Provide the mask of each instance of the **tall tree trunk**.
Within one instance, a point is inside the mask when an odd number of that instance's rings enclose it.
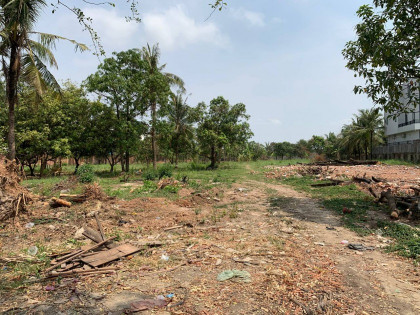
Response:
[[[215,169],[216,167],[217,159],[217,155],[215,149],[215,148],[213,145],[211,149],[211,153],[210,160],[211,158],[211,163],[209,167],[211,169]]]
[[[10,160],[14,160],[16,156],[15,137],[15,109],[18,100],[17,95],[17,90],[20,68],[20,52],[17,44],[12,42],[10,52],[10,61],[9,68],[4,72],[7,72],[6,76],[6,90],[8,106],[8,152],[7,156]]]
[[[373,131],[371,131],[370,136],[370,159],[373,160]]]
[[[40,175],[40,177],[43,177],[44,174],[47,166],[47,162],[48,160],[46,156],[44,157],[42,157],[41,160]]]
[[[155,169],[156,171],[157,165],[157,157],[156,138],[156,129],[155,131],[156,123],[156,104],[154,101],[151,105],[152,122],[151,131],[152,150],[153,154],[153,169]]]
[[[121,158],[120,162],[122,170],[122,172],[125,172],[125,163],[124,154],[121,154]]]
[[[130,155],[128,149],[125,154],[125,171],[128,172],[129,170],[129,163]]]
[[[75,163],[75,169],[74,174],[76,174],[78,169],[80,165],[80,158],[78,158],[74,157]]]
[[[30,176],[35,176],[34,172],[35,164],[33,167],[30,162],[29,164],[28,162],[28,166],[30,170]]]
[[[179,152],[179,146],[177,141],[175,148],[175,168],[178,168]],[[178,142],[178,139],[177,140]]]

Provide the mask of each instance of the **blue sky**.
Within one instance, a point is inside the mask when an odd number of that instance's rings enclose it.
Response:
[[[108,55],[115,51],[141,47],[148,43],[152,44],[159,42],[161,49],[161,62],[167,64],[166,70],[184,78],[189,95],[189,104],[194,106],[201,101],[209,102],[212,98],[222,95],[233,104],[240,102],[246,104],[255,140],[261,143],[275,141],[296,141],[310,138],[313,134],[322,135],[331,131],[339,132],[343,124],[349,123],[352,116],[358,109],[372,107],[371,102],[363,95],[354,95],[352,90],[354,85],[361,82],[346,67],[341,51],[348,40],[354,39],[354,27],[359,20],[355,13],[359,6],[369,1],[357,0],[228,0],[228,7],[221,12],[216,12],[207,20],[211,10],[208,4],[211,0],[140,0],[141,23],[127,23],[124,18],[129,12],[124,0],[115,0],[117,7],[113,8],[105,6],[85,7],[85,13],[93,18],[93,26],[99,35]],[[71,45],[64,43],[57,45],[55,53],[60,69],[52,71],[59,80],[69,79],[79,83],[96,70],[99,60],[90,53],[75,53]],[[88,34],[82,30],[74,16],[63,9],[53,14],[47,9],[37,25],[38,30],[61,35],[91,45]]]

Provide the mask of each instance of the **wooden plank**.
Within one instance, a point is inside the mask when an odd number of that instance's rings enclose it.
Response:
[[[67,262],[86,253],[91,250],[95,249],[116,238],[115,236],[106,240],[91,247],[85,250],[70,257],[61,262],[61,263],[50,267],[45,270],[45,273],[47,273],[53,270],[58,267],[62,264]]]
[[[99,228],[102,240],[106,239],[105,238],[104,230],[103,229],[100,221],[97,212],[94,213],[95,217],[98,227]]]
[[[139,251],[140,249],[136,247],[129,244],[122,244],[112,249],[98,253],[98,254],[87,257],[81,259],[84,263],[88,264],[93,267],[97,267],[99,266],[120,258],[134,253]]]

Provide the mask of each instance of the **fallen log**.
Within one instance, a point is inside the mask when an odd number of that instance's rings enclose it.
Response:
[[[367,178],[354,176],[353,179],[353,181],[360,183],[364,182],[365,183],[370,184],[372,181],[368,179]]]
[[[80,203],[82,203],[86,201],[86,196],[82,194],[83,195],[71,194],[60,194],[60,198],[66,198],[73,202]]]
[[[378,197],[376,193],[374,191],[372,187],[368,187],[370,188],[368,189],[371,194],[372,194],[375,199],[379,198]]]
[[[387,201],[390,212],[391,217],[397,220],[401,212],[396,206],[396,201],[390,189],[387,190],[382,192],[381,191],[381,195],[379,199],[379,202],[383,202],[385,200]]]
[[[53,208],[64,207],[71,207],[72,203],[65,200],[53,197],[54,198],[51,198],[50,206]]]
[[[331,182],[327,183],[312,184],[311,187],[321,187],[336,186],[341,184],[345,182],[341,180],[332,180]]]

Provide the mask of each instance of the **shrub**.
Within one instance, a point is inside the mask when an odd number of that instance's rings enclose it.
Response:
[[[79,166],[77,170],[77,173],[79,182],[84,183],[89,183],[93,182],[95,175],[93,170],[93,166],[88,164],[84,164],[80,166]]]
[[[142,174],[143,179],[146,180],[150,181],[155,180],[158,176],[158,174],[156,170],[152,169],[147,169],[143,171]]]
[[[190,169],[194,171],[199,171],[206,170],[207,166],[208,165],[202,164],[200,164],[195,162],[191,162],[189,166]]]
[[[164,177],[172,177],[173,172],[173,168],[172,166],[168,164],[163,164],[158,170],[159,179],[163,178]]]

